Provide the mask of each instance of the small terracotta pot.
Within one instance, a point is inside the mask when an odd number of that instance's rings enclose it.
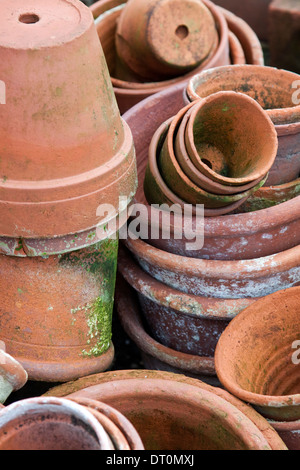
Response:
[[[166,204],[171,207],[172,206],[178,204],[182,207],[188,203],[171,190],[162,177],[158,164],[163,146],[166,139],[169,128],[173,119],[172,118],[160,126],[155,133],[149,147],[149,158],[144,179],[144,190],[146,199],[149,204],[160,204],[158,205]],[[222,215],[235,210],[246,200],[246,196],[237,200],[226,206],[208,208],[204,208],[204,213],[206,217],[213,217]],[[195,205],[191,206],[191,210],[194,215],[197,213],[197,209]],[[200,193],[200,190],[193,185],[194,193]],[[187,181],[183,174],[181,178],[183,178]],[[201,202],[203,203],[203,198]]]
[[[128,0],[123,10],[118,21],[116,36],[116,44],[117,54],[129,68],[146,81],[156,81],[174,76],[182,75],[194,69],[205,60],[211,51],[218,35],[214,19],[209,9],[201,2],[193,0],[182,2],[178,0],[166,0],[162,2],[155,0]],[[135,28],[136,24],[140,25],[136,32]]]
[[[215,411],[220,399],[231,405],[236,410],[234,414],[238,413],[242,429],[247,428],[248,438],[252,439],[248,420],[255,426],[256,446],[265,441],[267,442],[266,448],[274,450],[287,450],[286,446],[268,422],[251,408],[225,391],[218,388],[212,387],[197,380],[182,375],[150,370],[128,370],[101,374],[84,378],[72,383],[56,387],[51,390],[54,395],[71,397],[83,396],[98,399],[102,396],[111,405],[117,407],[126,415],[139,431],[145,445],[146,450],[163,449],[185,449],[192,447],[197,450],[212,447],[205,441],[201,444],[196,442],[198,434],[194,429],[193,437],[185,433],[177,439],[178,433],[174,433],[168,424],[172,424],[185,408],[186,401],[182,386],[188,385],[194,389],[195,398],[199,396],[197,392],[204,391],[216,396]],[[184,401],[181,405],[175,405],[172,397],[174,392],[180,393]],[[157,400],[162,403],[162,409],[160,413],[154,411],[152,405],[153,400]],[[169,407],[166,403],[166,397],[171,400],[172,412],[168,413],[167,424],[165,420],[165,414]],[[191,415],[187,425],[188,432],[194,420]],[[163,391],[164,397],[158,398],[159,390]],[[231,442],[227,448],[236,448],[235,444]],[[201,405],[196,415],[199,421]],[[179,418],[186,423],[185,415]],[[170,392],[167,391],[170,384]],[[205,430],[203,436],[207,436]],[[231,419],[228,414],[227,418]],[[224,448],[224,444],[220,447]]]
[[[300,322],[299,324],[300,286],[278,292],[258,301],[238,315],[229,325],[221,336],[216,349],[215,356],[216,371],[223,386],[233,394],[246,402],[251,404],[263,415],[270,419],[277,421],[294,421],[300,419],[300,403],[299,364],[294,346],[294,342],[299,342]]]
[[[134,240],[130,236],[124,243],[137,260],[142,269],[159,281],[182,292],[199,296],[214,297],[225,299],[251,297],[249,298],[261,297],[300,284],[300,246],[268,257],[250,260],[232,261],[203,260],[176,255],[160,250],[149,245],[140,239]]]
[[[157,281],[143,271],[125,248],[121,246],[119,251],[118,270],[124,278],[137,292],[142,313],[150,334],[161,344],[177,351],[200,356],[213,357],[217,342],[221,334],[232,319],[241,311],[254,303],[255,299],[225,299],[209,298],[185,294]]]
[[[231,63],[236,65],[237,64],[245,64],[246,62],[245,54],[241,44],[237,36],[230,31],[229,32],[229,43],[230,51]]]
[[[244,94],[227,91],[212,94],[203,100],[198,100],[192,110],[186,126],[185,137],[185,142],[188,154],[196,167],[203,173],[215,181],[226,185],[243,185],[264,178],[274,163],[278,148],[278,140],[275,128],[267,114],[256,101]],[[253,116],[249,124],[249,115]],[[269,139],[264,139],[267,134]]]
[[[275,125],[278,137],[278,153],[267,182],[268,186],[283,184],[297,179],[300,173],[300,145],[299,141],[300,125],[300,105],[295,105],[292,100],[294,91],[293,84],[300,80],[300,76],[291,72],[270,67],[243,65],[236,68],[231,66],[218,68],[208,71],[204,71],[190,80],[186,90],[188,99],[193,100],[206,97],[219,91],[226,91],[230,90],[245,93],[255,99],[266,111]],[[185,103],[189,102],[185,97]]]
[[[46,397],[40,397],[21,400],[6,407],[0,412],[0,450],[114,450],[110,439],[102,426],[89,410],[85,407],[64,398]]]
[[[99,204],[108,202],[118,208],[119,194],[126,195],[130,201],[136,189],[136,163],[131,132],[120,116],[103,53],[98,37],[91,12],[83,3],[77,0],[51,0],[45,1],[28,1],[25,6],[8,2],[2,5],[1,26],[3,34],[0,40],[3,59],[0,65],[1,80],[6,83],[6,105],[1,107],[0,146],[1,155],[0,208],[1,212],[0,235],[9,237],[38,238],[62,236],[94,228],[100,221],[96,214]],[[15,78],[22,75],[22,81]]]
[[[4,403],[11,393],[20,389],[25,385],[28,379],[28,374],[19,362],[15,360],[12,356],[5,352],[6,347],[4,342],[0,340],[0,403]]]
[[[185,144],[185,136],[186,126],[194,106],[188,106],[182,109],[187,110],[178,126],[175,138],[174,147],[174,152],[177,160],[184,173],[191,179],[193,183],[207,191],[215,194],[224,195],[229,195],[241,193],[249,190],[260,184],[263,185],[266,178],[262,181],[260,178],[253,182],[240,186],[227,186],[214,181],[201,172],[193,163],[188,154]],[[192,103],[196,104],[196,100]],[[177,116],[181,114],[181,110]]]
[[[287,250],[300,244],[299,220],[300,216],[300,196],[289,201],[270,208],[254,212],[206,218],[204,230],[204,245],[202,249],[186,250],[186,244],[189,240],[186,236],[181,239],[176,238],[175,234],[184,229],[182,222],[178,222],[171,213],[170,220],[170,236],[167,240],[162,237],[163,225],[162,210],[156,210],[148,205],[144,192],[143,185],[149,155],[149,161],[151,172],[156,175],[153,179],[158,191],[163,182],[159,177],[155,164],[156,160],[153,156],[154,133],[159,133],[158,128],[162,123],[176,114],[184,105],[183,90],[186,85],[182,84],[161,92],[137,105],[125,114],[124,118],[129,125],[133,134],[137,158],[139,185],[136,195],[135,201],[147,205],[146,217],[141,213],[140,222],[149,232],[147,240],[150,244],[168,252],[190,257],[221,260],[240,259],[253,259],[267,256]],[[151,224],[158,220],[160,224],[159,239],[151,237]],[[192,223],[193,234],[197,233],[196,219],[193,216]],[[276,175],[281,173],[277,170]],[[143,126],[139,125],[143,121]]]
[[[114,357],[114,350],[111,340],[111,333],[118,246],[118,240],[105,240],[87,248],[60,255],[45,257],[27,257],[23,258],[0,255],[0,269],[1,285],[3,289],[0,311],[0,337],[6,344],[7,350],[26,370],[30,380],[37,380],[49,382],[56,381],[62,382],[85,375],[109,369]]]
[[[87,407],[99,421],[109,436],[114,445],[115,450],[121,451],[128,450],[136,451],[145,449],[139,435],[128,419],[115,409],[100,401],[82,397],[69,398],[69,399],[80,405]]]

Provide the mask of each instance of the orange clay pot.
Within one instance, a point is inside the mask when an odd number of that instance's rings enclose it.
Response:
[[[36,397],[18,401],[1,410],[0,415],[0,450],[114,450],[111,440],[101,424],[89,409],[70,400],[64,398],[48,397]]]
[[[69,253],[42,257],[19,257],[0,255],[0,273],[2,292],[2,300],[0,310],[0,339],[6,343],[7,353],[12,355],[27,371],[29,379],[50,382],[56,381],[61,382],[109,369],[114,357],[114,348],[111,342],[111,330],[118,245],[118,240],[104,240],[81,250],[76,250]]]
[[[153,247],[140,239],[134,240],[130,237],[124,243],[134,256],[143,270],[159,281],[182,292],[199,296],[212,297],[227,299],[234,298],[261,297],[292,286],[300,285],[300,246],[268,257],[250,260],[232,261],[203,260],[171,254]]]
[[[153,410],[152,401],[161,399],[159,389],[167,394],[170,400],[174,390],[178,393],[183,392],[181,386],[188,385],[194,389],[195,397],[199,396],[197,392],[205,391],[215,395],[216,399],[214,410],[217,411],[217,404],[222,400],[233,407],[240,416],[242,429],[245,425],[248,429],[248,438],[252,439],[252,431],[246,424],[249,419],[256,428],[257,443],[267,440],[267,447],[273,450],[286,450],[286,446],[266,420],[251,408],[225,391],[218,388],[212,387],[199,381],[182,375],[159,371],[143,370],[126,370],[104,373],[84,378],[72,383],[62,385],[51,389],[45,396],[51,393],[55,396],[72,398],[77,397],[89,397],[93,399],[99,399],[102,395],[106,402],[117,408],[128,417],[138,430],[145,445],[146,450],[163,449],[188,449],[195,443],[195,449],[210,448],[209,442],[196,442],[199,430],[194,429],[193,435],[182,433],[180,436],[172,430],[171,425],[181,413],[189,431],[195,419],[189,413],[190,422],[186,421],[186,416],[182,409],[185,405],[184,393],[181,393],[182,403],[171,408],[167,418],[165,414],[169,408],[165,398],[161,398],[163,407],[160,413]],[[215,444],[213,448],[219,447],[214,439],[218,439],[215,431],[213,440]],[[232,441],[227,448],[232,448],[236,445]],[[201,421],[202,413],[199,417],[199,410],[195,414]],[[208,435],[204,429],[203,439]],[[170,394],[167,388],[170,383]],[[224,441],[221,447],[224,448]]]
[[[299,342],[300,326],[299,314],[300,302],[300,286],[278,292],[258,301],[238,315],[229,325],[221,336],[216,348],[215,357],[216,371],[223,386],[233,394],[246,402],[251,404],[263,415],[270,419],[277,421],[294,421],[300,419],[300,365],[293,342]]]
[[[28,379],[28,374],[19,362],[15,360],[12,356],[5,352],[6,347],[4,342],[0,340],[0,403],[4,403],[11,393],[20,389],[25,385]]]
[[[182,75],[194,69],[205,60],[210,53],[216,41],[218,34],[213,16],[208,8],[199,0],[187,0],[183,2],[179,0],[128,0],[119,18],[116,33],[116,46],[117,54],[127,66],[146,81],[156,81],[174,76]]]
[[[300,125],[300,105],[296,105],[292,100],[294,91],[293,84],[300,80],[300,76],[291,72],[274,68],[248,65],[234,67],[230,66],[217,68],[213,70],[205,71],[193,77],[188,84],[186,91],[188,99],[186,102],[206,97],[219,91],[233,91],[245,93],[257,101],[266,111],[274,123],[278,136],[278,152],[267,182],[267,186],[278,185],[290,182],[298,178],[300,171],[300,143],[299,139]]]
[[[0,209],[1,213],[0,234],[9,237],[36,238],[62,236],[90,229],[102,221],[95,215],[99,204],[108,202],[117,207],[120,194],[132,199],[136,189],[136,168],[132,136],[130,130],[121,118],[110,81],[106,63],[90,10],[79,0],[29,0],[1,3],[0,38],[2,60],[0,66],[0,78],[6,85],[6,105],[1,107],[0,146],[1,157],[0,174]]]
[[[214,181],[226,185],[240,185],[247,184],[265,177],[274,163],[278,148],[278,139],[274,125],[266,113],[256,101],[244,94],[227,91],[212,94],[203,100],[197,101],[191,112],[185,131],[185,142],[188,154],[194,164],[201,172]],[[269,139],[264,139],[267,134]],[[250,114],[251,118],[249,123]]]
[[[149,147],[149,157],[144,179],[143,185],[146,201],[150,205],[157,204],[159,205],[166,204],[170,206],[177,204],[182,207],[187,203],[173,192],[166,183],[161,175],[158,162],[159,161],[163,145],[167,138],[169,127],[173,119],[172,118],[160,126],[155,133]],[[233,211],[246,201],[246,197],[244,198],[238,198],[238,200],[226,206],[214,207],[210,208],[206,207],[204,209],[204,215],[207,217],[216,217]],[[197,211],[195,204],[191,209],[193,215],[196,215]],[[198,192],[202,191],[194,186],[194,192]]]
[[[188,236],[178,239],[175,234],[179,231],[183,234],[184,228],[182,222],[178,222],[172,214],[170,218],[170,235],[168,239],[163,238],[162,234],[164,227],[163,216],[166,212],[158,209],[151,208],[147,201],[143,186],[148,160],[151,171],[155,176],[152,181],[156,186],[156,190],[163,194],[167,187],[160,177],[157,168],[156,159],[152,150],[158,146],[155,142],[154,134],[159,134],[158,128],[162,123],[176,114],[184,105],[183,90],[186,85],[182,84],[156,94],[128,111],[124,116],[132,131],[134,139],[137,157],[139,186],[135,198],[136,202],[144,204],[147,210],[145,215],[141,213],[140,223],[148,232],[148,243],[170,253],[178,254],[189,257],[220,260],[251,259],[263,257],[288,250],[300,244],[300,234],[299,230],[300,216],[300,196],[272,207],[250,213],[242,213],[212,217],[206,217],[204,231],[204,245],[202,249],[187,250],[186,245],[189,241]],[[159,222],[159,239],[151,237],[151,224]],[[197,233],[196,217],[192,216],[192,223],[193,234]],[[277,170],[273,175],[278,174]],[[139,125],[143,121],[143,126]]]

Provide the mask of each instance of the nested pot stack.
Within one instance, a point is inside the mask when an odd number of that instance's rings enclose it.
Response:
[[[139,182],[135,202],[144,205],[144,209],[129,222],[140,223],[140,239],[129,236],[124,243],[128,251],[120,250],[119,271],[137,294],[130,314],[123,308],[118,308],[119,314],[127,332],[140,348],[153,368],[182,371],[183,367],[179,360],[185,360],[186,373],[211,381],[215,374],[213,356],[218,339],[225,328],[239,313],[262,297],[300,284],[300,250],[299,227],[300,207],[299,196],[286,201],[279,199],[277,204],[269,208],[248,213],[237,210],[234,214],[205,217],[202,226],[197,225],[196,213],[189,216],[189,223],[186,232],[183,220],[175,212],[171,214],[158,206],[152,209],[149,191],[158,197],[164,193],[165,186],[154,185],[155,180],[147,186],[143,185],[151,161],[151,152],[163,147],[163,136],[173,119],[185,106],[184,92],[178,100],[178,90],[184,91],[184,86],[178,86],[176,90],[167,90],[145,100],[123,115],[133,131],[137,155]],[[204,239],[204,247],[187,248],[192,236],[202,234]],[[274,124],[269,116],[267,120],[275,134]],[[165,230],[169,221],[170,231]],[[263,110],[264,117],[269,114]],[[135,335],[136,327],[140,333]]]
[[[190,0],[183,2],[176,0],[166,0],[160,3],[156,0],[131,1],[117,0],[100,0],[91,6],[100,39],[108,65],[115,93],[121,113],[123,113],[142,100],[177,83],[185,83],[197,72],[222,65],[235,64],[264,64],[262,47],[256,35],[247,23],[232,13],[207,0]],[[142,25],[139,31],[139,40],[132,34],[138,21]],[[161,27],[161,21],[157,19],[164,18],[164,28]]]
[[[118,224],[135,194],[137,184],[135,154],[132,135],[128,125],[121,117],[112,88],[106,63],[90,9],[78,0],[25,2],[18,0],[12,4],[7,2],[2,5],[0,42],[3,59],[0,66],[0,75],[6,86],[6,105],[1,108],[1,176],[0,269],[2,292],[0,315],[0,339],[6,342],[7,352],[22,364],[32,380],[62,381],[107,369],[113,360],[114,352],[111,340],[111,325],[118,245]],[[108,215],[100,209],[102,204],[109,204],[112,209]],[[122,195],[123,204],[118,203]]]

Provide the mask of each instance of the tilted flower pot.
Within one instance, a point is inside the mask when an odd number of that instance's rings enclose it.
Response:
[[[118,271],[137,293],[142,314],[149,331],[156,340],[167,347],[183,353],[208,357],[213,357],[217,342],[221,334],[232,319],[241,311],[254,303],[255,299],[246,298],[240,299],[222,299],[201,297],[183,293],[178,290],[169,287],[165,284],[157,281],[142,270],[125,247],[121,246],[119,252]]]
[[[50,397],[37,397],[18,401],[6,407],[0,411],[0,450],[7,450],[114,450],[111,440],[101,424],[88,408],[80,405],[70,400],[64,398]]]
[[[75,382],[52,388],[45,396],[50,393],[56,396],[71,398],[80,397],[86,397],[103,400],[123,413],[132,423],[140,434],[146,450],[179,450],[226,449],[231,450],[241,448],[252,449],[287,450],[286,446],[268,422],[251,408],[225,391],[205,384],[200,381],[177,374],[147,370],[126,370],[100,374],[81,379]],[[217,433],[221,421],[227,432]],[[174,432],[174,428],[181,429],[184,424],[185,433]],[[226,415],[219,413],[226,408]],[[224,416],[216,420],[216,414]],[[161,403],[158,411],[156,403]]]
[[[128,0],[118,20],[116,35],[116,48],[118,56],[126,65],[145,81],[158,81],[185,74],[194,69],[204,61],[210,53],[218,39],[218,34],[213,15],[202,1],[194,0],[187,0],[183,2],[176,0]],[[137,31],[135,25],[139,25]]]
[[[200,249],[187,250],[186,245],[190,240],[185,234],[180,240],[174,235],[179,232],[184,233],[184,225],[171,215],[170,220],[170,235],[168,239],[163,238],[163,215],[165,211],[151,208],[146,199],[143,186],[148,160],[153,174],[153,184],[156,184],[157,192],[163,193],[167,187],[159,177],[155,163],[156,159],[153,153],[154,135],[159,141],[159,132],[163,133],[163,129],[159,130],[159,126],[179,112],[184,105],[183,90],[186,85],[182,84],[161,92],[140,103],[124,114],[124,118],[129,125],[133,134],[137,157],[139,186],[136,194],[135,201],[146,205],[146,215],[141,214],[139,221],[148,233],[147,242],[156,247],[169,252],[186,256],[219,260],[242,259],[253,259],[267,256],[287,250],[300,244],[299,220],[300,216],[300,196],[291,200],[263,210],[258,210],[252,213],[242,213],[217,217],[206,217],[204,229],[204,246]],[[159,237],[155,238],[151,236],[151,226],[159,219]],[[196,218],[192,218],[192,234],[197,234]],[[276,170],[276,175],[281,173]]]
[[[114,349],[111,339],[112,318],[118,246],[118,240],[108,239],[81,250],[48,256],[22,257],[0,255],[0,273],[2,290],[2,299],[0,311],[0,337],[6,344],[7,352],[20,362],[27,372],[30,380],[49,381],[65,381],[85,375],[106,370],[110,367],[114,357]]]
[[[299,374],[300,366],[297,352],[300,330],[299,314],[300,302],[300,286],[274,293],[256,302],[239,314],[228,326],[221,336],[217,345],[215,356],[216,371],[223,386],[233,394],[242,400],[253,405],[261,414],[270,419],[277,421],[294,421],[300,419],[300,391]]]
[[[15,2],[6,2],[1,5],[1,30],[0,41],[2,56],[0,67],[0,76],[6,87],[6,104],[1,106],[0,147],[1,154],[0,177],[0,235],[15,238],[45,238],[63,236],[93,229],[102,221],[96,214],[99,204],[108,203],[118,207],[120,193],[131,201],[136,189],[136,164],[132,136],[129,128],[120,116],[105,59],[97,34],[91,11],[80,0],[48,1]]]
[[[129,77],[125,80],[116,76],[116,56],[115,37],[117,26],[117,21],[125,4],[122,0],[100,0],[91,7],[96,20],[97,31],[101,42],[108,65],[114,90],[121,113],[123,113],[142,100],[179,82],[187,82],[190,77],[197,73],[197,69],[176,79],[166,80],[158,82],[143,83],[136,77]],[[233,39],[229,33],[227,23],[228,18],[237,38],[240,44],[240,37],[242,37],[243,43],[243,49],[247,49],[247,56],[251,63],[262,65],[264,64],[263,54],[261,46],[258,39],[254,40],[253,33],[246,23],[233,15],[226,11],[221,11],[210,2],[206,0],[203,2],[209,8],[213,15],[218,28],[220,41],[207,59],[198,68],[202,70],[230,63],[229,53],[230,51],[232,62],[238,64],[244,61],[240,58],[240,53],[236,53],[235,46],[233,46]],[[229,45],[232,49],[229,51]]]
[[[257,101],[266,111],[273,122],[278,135],[278,149],[277,156],[267,182],[267,186],[282,184],[290,182],[298,178],[300,171],[300,145],[299,141],[300,123],[300,107],[293,99],[296,90],[294,86],[300,79],[300,75],[284,70],[280,70],[273,67],[265,67],[249,65],[243,65],[235,67],[229,66],[217,68],[213,70],[204,71],[192,78],[187,86],[186,93],[189,100],[204,98],[216,92],[232,90],[238,92],[245,93]]]
[[[11,393],[20,389],[25,385],[28,379],[28,374],[19,362],[6,352],[6,347],[4,342],[0,340],[0,403],[3,404],[7,399]]]

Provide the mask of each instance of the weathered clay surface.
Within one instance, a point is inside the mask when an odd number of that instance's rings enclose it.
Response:
[[[228,391],[246,402],[251,404],[265,416],[276,421],[292,421],[299,420],[300,414],[300,390],[299,375],[300,367],[295,342],[299,342],[299,332],[300,328],[299,315],[300,301],[299,303],[300,287],[296,287],[278,292],[259,300],[239,314],[230,323],[219,339],[215,354],[216,371],[221,382]]]

